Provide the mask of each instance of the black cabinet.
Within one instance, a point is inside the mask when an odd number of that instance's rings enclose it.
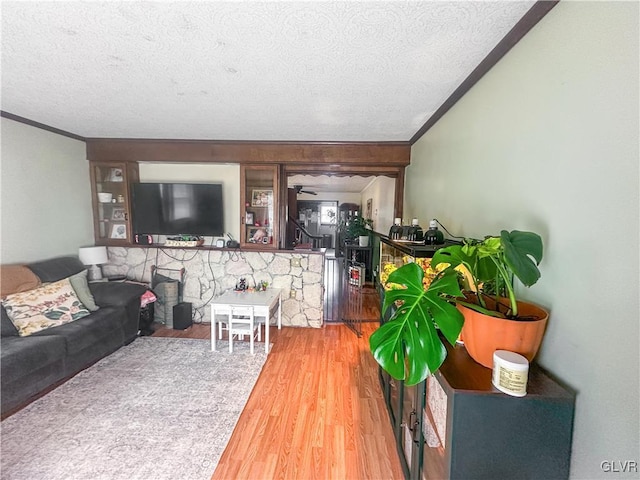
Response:
[[[575,395],[552,379],[546,372],[535,364],[531,364],[526,397],[515,397],[504,394],[493,387],[491,381],[491,371],[472,360],[462,345],[454,347],[448,346],[448,356],[441,368],[424,382],[416,386],[409,387],[381,372],[380,377],[391,417],[398,450],[407,478],[431,480],[440,479],[494,479],[503,478],[553,479],[568,478],[569,472],[574,413]]]

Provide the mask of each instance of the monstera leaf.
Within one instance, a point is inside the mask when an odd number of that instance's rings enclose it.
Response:
[[[397,309],[389,321],[384,324],[372,334],[369,341],[371,350],[376,361],[394,378],[405,381],[406,385],[414,385],[422,381],[441,366],[446,356],[446,350],[436,330],[436,324],[447,340],[453,345],[459,336],[463,323],[463,315],[446,299],[461,295],[456,272],[451,269],[446,270],[433,280],[428,289],[424,290],[422,281],[424,272],[417,264],[409,263],[391,273],[387,282],[402,285],[406,288],[385,292],[383,311],[398,303]]]
[[[515,231],[509,232],[502,229],[500,239],[502,244],[505,262],[514,274],[525,286],[529,287],[536,283],[541,275],[537,267],[542,259],[543,253],[543,244],[540,236],[531,232]]]

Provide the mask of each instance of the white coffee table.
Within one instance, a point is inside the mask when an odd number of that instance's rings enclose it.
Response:
[[[232,306],[249,306],[253,307],[255,317],[265,317],[265,352],[269,354],[269,327],[271,315],[271,311],[277,306],[277,321],[278,329],[281,329],[281,289],[277,288],[269,288],[264,291],[247,291],[241,292],[229,291],[220,296],[215,298],[210,302],[211,308],[211,350],[215,352],[216,348],[217,333],[216,328],[216,313],[222,315],[228,315]]]

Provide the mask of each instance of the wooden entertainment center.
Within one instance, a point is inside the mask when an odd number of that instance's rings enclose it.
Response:
[[[350,175],[384,175],[395,179],[394,216],[402,216],[404,185],[404,168],[409,165],[411,148],[409,142],[356,142],[352,143],[252,142],[108,139],[87,139],[87,157],[91,165],[91,182],[95,240],[98,245],[125,246],[133,244],[130,184],[140,181],[139,164],[147,162],[196,164],[211,163],[240,165],[240,210],[237,214],[240,226],[240,248],[285,249],[288,200],[287,177],[294,174],[343,176]],[[112,193],[110,201],[100,201],[98,193]]]

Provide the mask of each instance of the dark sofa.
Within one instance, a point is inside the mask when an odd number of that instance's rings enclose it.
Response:
[[[80,319],[66,324],[46,329],[29,336],[21,337],[2,306],[0,349],[1,401],[2,414],[12,411],[57,382],[75,374],[135,339],[138,332],[140,297],[147,289],[142,285],[114,282],[88,283],[99,309]],[[43,283],[56,282],[86,269],[77,257],[61,257],[26,265]]]

